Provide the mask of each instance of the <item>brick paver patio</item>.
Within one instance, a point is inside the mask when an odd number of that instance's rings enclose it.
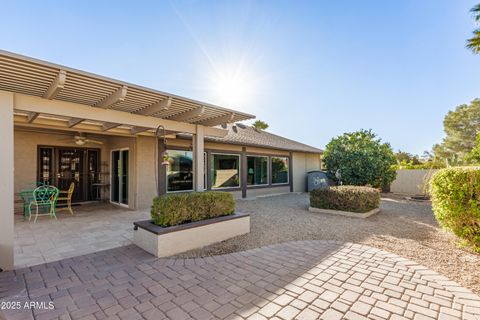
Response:
[[[227,255],[193,259],[158,259],[132,245],[17,270],[0,274],[0,292],[4,297],[1,301],[20,302],[21,307],[27,301],[54,303],[54,309],[3,310],[6,319],[125,319],[272,319],[480,319],[480,297],[435,272],[393,254],[366,246],[330,241],[299,241],[280,244]]]

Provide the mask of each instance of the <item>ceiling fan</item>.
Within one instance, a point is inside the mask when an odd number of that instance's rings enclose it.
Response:
[[[77,145],[82,146],[86,144],[86,143],[103,144],[103,142],[98,140],[90,139],[87,138],[86,135],[80,132],[79,132],[71,138],[66,140],[74,143]]]

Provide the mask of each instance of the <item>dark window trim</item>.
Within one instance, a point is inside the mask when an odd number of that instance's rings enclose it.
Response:
[[[290,184],[290,191],[293,192],[293,157],[291,151],[289,155],[285,155],[273,153],[249,152],[246,151],[247,146],[243,146],[241,151],[236,151],[214,148],[203,148],[207,156],[207,172],[206,176],[207,180],[206,191],[225,191],[227,192],[242,191],[242,197],[246,197],[247,190],[274,188],[289,186]],[[212,180],[211,173],[212,169],[211,162],[212,154],[217,154],[238,155],[240,158],[239,175],[240,173],[240,187],[216,188],[212,188]],[[247,172],[246,161],[248,156],[264,157],[268,158],[268,184],[262,185],[247,185],[246,182]],[[272,170],[271,159],[272,157],[287,158],[289,163],[288,172],[289,172],[288,177],[289,181],[286,183],[272,183]],[[159,178],[160,194],[165,194],[166,190],[166,180],[162,183],[161,179],[165,176],[166,170],[159,160],[160,173]],[[166,149],[189,151],[193,151],[191,147],[171,145],[167,145]],[[161,154],[165,148],[162,143],[159,143],[159,154]],[[187,139],[178,139],[180,140],[191,141]],[[162,186],[165,191],[162,192]],[[185,192],[193,192],[191,191],[182,191]],[[243,183],[243,179],[245,179],[245,183]]]
[[[272,155],[270,158],[270,185],[273,186],[286,186],[291,184],[291,180],[292,180],[290,176],[291,174],[291,157],[289,156],[284,156]],[[272,158],[287,158],[288,160],[288,173],[287,178],[288,176],[288,181],[283,183],[273,183],[273,175],[272,177],[273,170],[272,172],[273,166],[271,165],[272,163]]]
[[[196,175],[194,168],[195,169],[194,161],[195,161],[193,158],[194,154],[193,150],[190,149],[192,148],[184,147],[183,148],[169,147],[167,146],[165,150],[166,150],[168,154],[168,150],[177,151],[187,151],[192,152],[192,172],[193,176],[192,185],[192,189],[186,190],[168,191],[168,187],[167,183],[168,183],[167,175],[168,173],[166,167],[161,165],[162,160],[159,158],[160,165],[163,167],[164,174],[163,175],[165,180],[164,181],[165,194],[186,193],[195,191],[195,186],[194,182]],[[161,152],[159,155],[161,156]]]
[[[267,158],[267,183],[258,185],[248,185],[247,183],[247,188],[264,186],[262,187],[268,186],[270,185],[270,181],[271,179],[269,167],[271,166],[270,159],[270,157],[266,155],[262,155],[252,154],[247,152],[246,155],[246,162],[248,159],[248,157]],[[246,171],[246,177],[248,177],[248,162],[245,168],[246,168],[247,173]]]

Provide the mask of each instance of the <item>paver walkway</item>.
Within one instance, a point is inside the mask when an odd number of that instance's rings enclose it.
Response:
[[[51,310],[3,310],[7,319],[74,319],[208,319],[212,318],[231,319],[366,319],[480,319],[480,297],[435,272],[393,254],[366,246],[340,242],[315,240],[290,242],[226,255],[193,259],[158,259],[132,245],[0,274],[0,294],[6,296],[2,301],[19,302],[23,306],[24,301],[48,302],[53,301],[55,308]]]

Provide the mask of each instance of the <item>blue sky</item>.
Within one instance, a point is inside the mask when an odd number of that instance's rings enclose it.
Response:
[[[269,131],[304,143],[323,148],[333,136],[362,128],[371,129],[394,148],[421,154],[444,136],[442,121],[447,111],[480,96],[480,56],[475,56],[463,47],[475,26],[468,11],[476,1],[445,0],[359,1],[146,1],[5,1],[1,0],[0,48],[196,99],[222,105],[251,113],[270,124]]]

